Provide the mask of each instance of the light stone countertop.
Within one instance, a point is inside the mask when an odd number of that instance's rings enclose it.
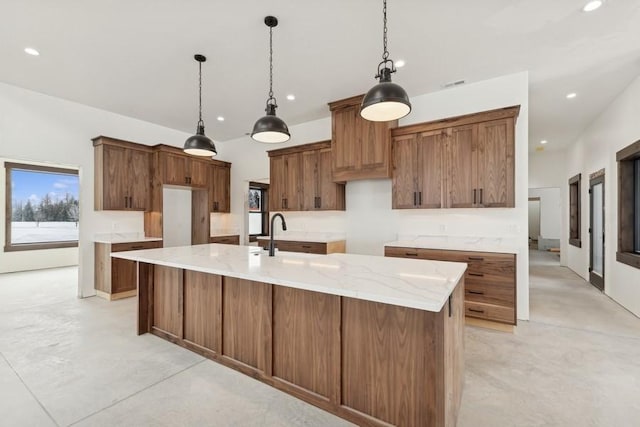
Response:
[[[385,247],[403,247],[423,249],[432,249],[451,250],[516,254],[520,253],[513,239],[493,237],[475,237],[453,236],[417,236],[399,235],[397,241],[389,242],[384,244]]]
[[[95,235],[93,240],[97,243],[117,244],[120,243],[146,242],[157,241],[162,241],[162,238],[152,237],[145,237],[143,233],[134,233],[100,233]]]
[[[342,233],[304,232],[293,231],[289,232],[284,232],[276,234],[274,238],[275,241],[289,241],[308,242],[327,243],[347,240],[346,239],[346,235]],[[270,236],[258,236],[257,240],[270,240]]]
[[[211,244],[203,245],[153,249],[112,253],[112,257],[250,280],[295,288],[436,312],[440,311],[466,270],[466,264],[349,254],[318,255],[287,252],[278,252],[275,257],[269,257],[267,252],[258,247]]]

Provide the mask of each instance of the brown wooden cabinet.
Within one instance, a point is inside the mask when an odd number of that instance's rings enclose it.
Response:
[[[210,208],[212,212],[225,213],[230,213],[230,168],[225,165],[214,165],[209,168],[209,174],[211,175],[209,192],[210,198]]]
[[[276,248],[281,251],[317,254],[346,253],[346,241],[342,240],[338,241],[326,242],[293,241],[291,240],[277,240],[276,238],[275,243]],[[268,247],[269,241],[269,237],[258,237],[258,245],[263,248]]]
[[[94,206],[95,210],[133,210],[144,211],[150,209],[151,175],[150,171],[151,159],[151,151],[149,147],[101,136],[93,139],[95,164],[94,165],[95,172],[94,183],[95,187]]]
[[[144,241],[140,242],[116,243],[109,243],[95,242],[95,286],[98,296],[110,300],[118,299],[136,295],[137,278],[136,265],[135,261],[113,258],[109,255],[113,252],[158,248],[162,247],[162,241]]]
[[[514,174],[514,124],[520,107],[510,107],[502,109],[393,129],[393,156],[394,160],[393,179],[393,209],[419,208],[460,208],[515,207]]]
[[[209,168],[210,164],[204,161],[194,159],[187,155],[161,151],[160,154],[160,160],[163,179],[162,180],[163,184],[196,187],[205,187],[209,181]]]
[[[363,95],[353,97],[335,102],[329,104],[332,115],[332,168],[334,181],[346,181],[364,179],[387,178],[391,177],[391,140],[390,129],[397,127],[397,121],[381,122],[367,121],[360,116],[360,107]]]
[[[240,244],[240,236],[238,235],[226,235],[224,236],[211,236],[209,240],[209,243],[225,244],[238,245]]]
[[[331,170],[331,141],[325,141],[277,150],[269,151],[270,161],[270,201],[269,205],[271,211],[301,211],[324,210],[345,210],[345,187],[343,183],[337,183],[333,182]]]
[[[467,263],[468,267],[465,273],[465,315],[470,317],[515,325],[517,321],[516,278],[516,255],[512,254],[445,250],[399,247],[385,247],[385,256],[390,257],[413,258],[418,259]]]

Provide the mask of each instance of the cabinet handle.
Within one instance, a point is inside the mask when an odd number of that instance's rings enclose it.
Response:
[[[416,257],[419,255],[416,253],[411,253],[407,252],[406,251],[405,256],[409,256]]]
[[[483,190],[482,188],[479,190],[480,194],[480,204],[483,204]]]
[[[467,291],[469,294],[480,295],[484,295],[484,292],[482,291],[477,291],[469,290]]]
[[[288,209],[288,198],[285,198],[285,208]]]
[[[413,194],[414,202],[414,206],[417,206],[417,192],[414,192]]]
[[[142,245],[135,245],[137,246],[132,246],[131,249],[133,250],[138,249],[142,249],[145,247]]]
[[[471,276],[482,277],[484,277],[484,274],[482,273],[473,273],[469,272],[468,274]]]
[[[476,313],[484,313],[484,310],[479,310],[471,308],[469,308],[468,311]]]
[[[129,207],[132,208],[133,208],[132,198],[133,197],[129,196]]]
[[[476,194],[477,190],[475,189],[473,189],[473,203],[475,206],[476,202]]]
[[[128,208],[128,198],[127,196],[123,197],[125,198],[125,208]]]
[[[418,205],[422,206],[422,192],[420,192],[422,191],[418,192]]]
[[[302,245],[302,248],[306,249],[310,249],[312,247],[309,245]]]
[[[477,261],[482,261],[485,259],[482,257],[474,257],[470,256],[469,255],[468,260]]]
[[[321,208],[321,198],[322,197],[318,196],[318,204],[317,208]]]

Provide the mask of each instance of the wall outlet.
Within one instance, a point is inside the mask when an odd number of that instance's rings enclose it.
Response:
[[[439,228],[439,232],[443,233],[446,232],[447,228],[448,227],[444,224],[440,224],[438,230]]]

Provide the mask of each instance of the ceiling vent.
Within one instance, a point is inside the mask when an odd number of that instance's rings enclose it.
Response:
[[[462,85],[463,85],[467,82],[464,80],[456,80],[458,81],[449,82],[444,84],[443,87],[444,88],[450,88]]]

